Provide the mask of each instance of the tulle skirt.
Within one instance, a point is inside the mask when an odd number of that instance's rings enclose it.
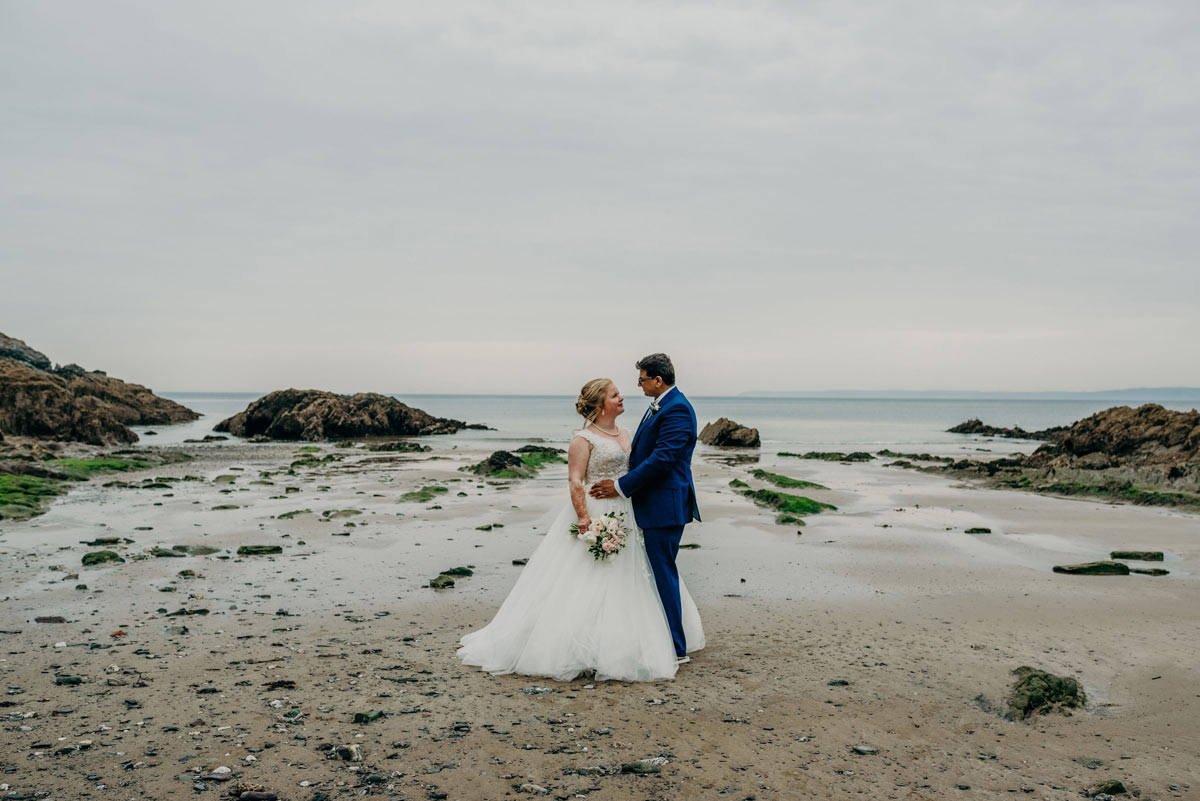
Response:
[[[583,673],[593,673],[597,680],[647,681],[673,677],[678,666],[666,618],[640,532],[636,526],[630,501],[622,498],[600,500],[588,498],[589,514],[594,518],[612,511],[622,512],[630,536],[621,552],[604,560],[595,560],[586,545],[570,534],[569,527],[577,518],[569,504],[556,518],[492,621],[486,627],[463,636],[457,654],[464,663],[495,674],[515,673],[567,681]],[[679,583],[685,636],[689,653],[705,647],[699,613],[681,578]]]

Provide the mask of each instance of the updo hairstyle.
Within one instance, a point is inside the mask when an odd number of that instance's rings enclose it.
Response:
[[[604,403],[611,380],[607,378],[597,378],[586,383],[581,389],[575,405],[577,413],[585,419],[585,425],[594,422],[601,410]]]

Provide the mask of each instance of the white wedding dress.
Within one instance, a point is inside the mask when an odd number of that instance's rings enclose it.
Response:
[[[577,518],[569,502],[553,522],[493,620],[483,628],[463,636],[457,654],[463,662],[495,674],[515,673],[567,681],[589,671],[598,680],[647,681],[674,677],[677,663],[667,621],[630,501],[624,498],[598,499],[587,497],[588,514],[593,520],[613,511],[622,513],[629,536],[625,546],[617,555],[596,561],[585,544],[570,534],[569,527]],[[575,433],[592,443],[585,484],[621,477],[628,469],[628,455],[617,442],[586,430]],[[681,578],[682,619],[689,653],[705,647],[699,613]]]

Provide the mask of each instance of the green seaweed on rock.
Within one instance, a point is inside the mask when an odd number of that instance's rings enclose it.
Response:
[[[417,490],[404,493],[399,497],[399,502],[418,502],[423,503],[431,501],[439,495],[447,493],[448,489],[445,487],[434,485],[430,485]]]
[[[22,475],[0,474],[0,519],[24,520],[41,514],[45,511],[44,506],[51,498],[66,493],[56,481],[39,477]]]
[[[103,550],[92,552],[85,554],[82,558],[82,565],[87,566],[102,564],[108,562],[126,562],[123,558],[115,552],[110,550]]]
[[[99,457],[95,458],[61,458],[46,461],[47,465],[61,471],[73,480],[86,480],[93,474],[101,472],[137,470],[151,466],[150,463],[132,459],[109,457]]]
[[[527,466],[536,470],[549,463],[565,463],[566,460],[558,449],[550,448],[538,448],[526,445],[515,453]]]
[[[1129,481],[1098,484],[1059,482],[1035,486],[1035,491],[1042,493],[1071,496],[1082,495],[1114,498],[1138,505],[1173,506],[1200,506],[1200,495],[1182,492],[1163,491],[1150,486],[1139,485]]]
[[[818,483],[793,478],[759,469],[754,469],[751,474],[754,478],[765,481],[781,488],[800,488],[827,489],[829,488]]]
[[[1008,710],[1006,717],[1013,720],[1024,720],[1034,715],[1057,709],[1065,714],[1071,714],[1066,710],[1085,706],[1087,698],[1084,690],[1076,680],[1069,677],[1062,677],[1027,666],[1020,666],[1012,672],[1018,679],[1007,700]]]
[[[743,495],[762,507],[776,510],[779,514],[775,521],[780,524],[793,525],[804,525],[799,516],[819,513],[826,510],[837,510],[833,505],[816,501],[806,497],[766,489],[748,490],[741,491]]]

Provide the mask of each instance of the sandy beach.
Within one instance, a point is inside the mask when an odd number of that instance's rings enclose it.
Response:
[[[322,444],[312,453],[284,444],[192,446],[193,461],[118,477],[125,482],[170,477],[153,489],[102,486],[111,474],[76,487],[39,518],[0,526],[0,627],[3,633],[2,798],[215,798],[255,788],[300,801],[367,796],[409,799],[492,799],[529,794],[600,799],[975,798],[1074,798],[1104,780],[1118,779],[1144,800],[1200,796],[1200,603],[1200,518],[1175,511],[992,490],[875,463],[850,465],[761,455],[761,463],[737,465],[713,449],[698,450],[694,468],[705,522],[688,527],[679,564],[703,616],[709,646],[669,682],[630,684],[492,676],[461,666],[453,655],[459,636],[488,622],[566,495],[562,464],[524,481],[484,482],[457,469],[488,455],[433,437],[431,453],[388,454]],[[782,526],[727,486],[756,466],[830,487],[806,493],[839,509],[808,518],[806,527]],[[1003,718],[1004,699],[1021,664],[1077,678],[1088,692],[1088,709],[1016,722]],[[1068,576],[1051,573],[1052,565],[1104,559],[1115,549],[1165,550],[1168,576]],[[126,563],[81,568],[87,540],[128,537],[117,549]],[[440,571],[462,565],[475,571],[446,591],[425,586]],[[219,549],[206,555],[153,557],[150,548],[200,545]],[[402,502],[401,494],[434,485],[448,488],[431,501]],[[239,545],[282,545],[279,555],[238,557]]]

